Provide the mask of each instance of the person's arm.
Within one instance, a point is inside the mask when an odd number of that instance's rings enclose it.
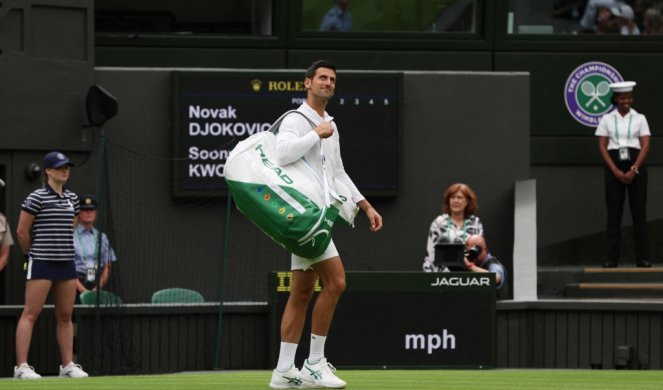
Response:
[[[319,27],[319,31],[332,31],[334,20],[333,12],[334,8],[332,7],[331,9],[326,12],[322,19]]]
[[[88,291],[88,289],[83,285],[79,279],[76,279],[77,289],[78,292],[81,293]]]
[[[327,138],[332,134],[328,131],[333,131],[330,122],[323,121],[314,129],[306,119],[297,114],[289,114],[282,122],[276,137],[276,152],[279,165],[286,165],[292,163],[300,159],[308,153],[314,146],[318,144],[322,138]]]
[[[635,161],[628,172],[626,172],[626,176],[632,181],[639,172],[639,169],[644,165],[650,150],[650,141],[651,133],[648,122],[645,116],[641,114],[634,117],[638,123],[635,134],[637,134],[640,145],[640,149]]]
[[[382,218],[361,193],[345,170],[341,154],[340,141],[332,149],[333,151],[331,156],[328,156],[328,164],[327,165],[328,169],[332,169],[332,174],[336,182],[342,182],[350,192],[350,198],[361,210],[365,212],[368,217],[371,224],[371,230],[376,231],[380,230],[382,226]]]
[[[618,180],[627,184],[630,182],[625,176],[625,175],[616,165],[612,160],[609,154],[607,147],[609,140],[608,136],[598,136],[598,142],[599,150],[602,158],[604,162],[613,174]]]
[[[100,275],[99,289],[103,288],[106,284],[109,278],[110,270],[110,263],[106,263],[103,268],[103,270],[101,276]]]
[[[435,259],[435,246],[438,240],[439,236],[439,230],[437,222],[437,219],[431,223],[427,239],[426,250],[426,255],[422,267],[424,272],[436,272],[437,270],[434,263]]]
[[[109,279],[111,268],[111,263],[117,260],[117,258],[113,249],[110,245],[108,237],[105,233],[100,233],[102,234],[101,241],[102,239],[101,259],[103,264],[103,269],[100,278],[100,289],[104,287],[107,283]]]
[[[370,223],[370,231],[376,232],[380,230],[383,226],[382,217],[372,206],[366,199],[364,199],[357,203],[357,205],[360,209],[364,211],[368,218]]]
[[[35,216],[23,210],[20,213],[19,220],[17,228],[17,235],[19,244],[25,256],[29,253],[31,246],[31,229],[34,222]]]
[[[633,164],[634,168],[639,170],[641,166],[645,163],[649,154],[650,136],[647,135],[640,137],[640,151],[638,154],[638,156]],[[635,169],[628,172],[633,172],[635,175]]]
[[[596,10],[597,6],[594,0],[589,0],[586,6],[583,14],[581,18],[579,23],[582,28],[586,30],[592,30],[596,20]]]
[[[503,283],[505,280],[505,271],[503,267],[497,264],[492,264],[488,272],[491,272],[495,273],[495,277],[496,285],[497,288],[501,288]]]
[[[470,262],[465,256],[464,261],[466,266],[470,271],[480,273],[484,273],[493,272],[480,267],[475,264],[476,263]],[[495,278],[496,284],[498,287],[501,283],[502,277],[500,273],[499,272],[495,272]]]
[[[9,253],[11,247],[8,245],[4,245],[0,247],[0,271],[2,271],[6,266],[8,262]]]
[[[478,216],[475,215],[474,218],[475,218],[475,222],[474,223],[476,232],[471,233],[482,236],[485,236],[484,229],[483,225]]]
[[[0,272],[7,266],[9,255],[11,247],[14,243],[11,232],[11,229],[4,215],[0,212]]]
[[[334,170],[333,174],[335,181],[339,181],[343,183],[349,190],[352,201],[359,206],[360,202],[365,199],[345,170],[339,150],[339,153],[336,155],[334,164],[330,164]]]

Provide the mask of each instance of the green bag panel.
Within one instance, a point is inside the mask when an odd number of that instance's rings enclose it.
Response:
[[[339,211],[334,207],[321,209],[307,197],[294,188],[285,186],[278,186],[289,195],[305,210],[301,214],[295,207],[273,191],[270,187],[259,183],[244,183],[227,179],[228,186],[235,201],[236,207],[273,240],[293,253],[304,258],[314,258],[319,256],[325,251],[331,240],[331,231]]]

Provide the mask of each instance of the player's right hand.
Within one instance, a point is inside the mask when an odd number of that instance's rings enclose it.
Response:
[[[334,130],[333,125],[328,121],[322,121],[314,130],[318,135],[320,138],[325,139],[323,138],[328,138],[333,134]]]

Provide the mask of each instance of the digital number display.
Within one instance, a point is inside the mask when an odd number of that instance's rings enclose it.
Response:
[[[214,196],[225,195],[227,188],[222,175],[227,155],[238,142],[257,132],[264,131],[284,112],[298,107],[305,101],[306,95],[302,72],[285,71],[279,72],[242,71],[222,72],[173,72],[174,89],[174,196]],[[376,73],[338,73],[335,95],[327,106],[327,112],[333,117],[338,128],[341,141],[341,152],[345,169],[359,189],[364,195],[397,195],[399,183],[402,74],[394,72]]]

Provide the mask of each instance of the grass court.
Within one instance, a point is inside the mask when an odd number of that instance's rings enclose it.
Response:
[[[349,383],[347,389],[366,390],[431,390],[436,389],[453,390],[484,389],[488,390],[503,389],[597,389],[635,389],[642,390],[663,388],[663,371],[648,370],[642,371],[609,370],[495,369],[493,370],[339,370],[338,375]],[[0,381],[0,388],[4,390],[16,389],[85,390],[93,389],[98,390],[134,389],[139,390],[178,390],[189,389],[204,390],[209,389],[248,390],[269,389],[268,384],[272,371],[263,371],[228,371],[131,376],[103,376],[80,379],[62,379],[54,377],[46,377],[40,380],[22,381],[7,378]]]

